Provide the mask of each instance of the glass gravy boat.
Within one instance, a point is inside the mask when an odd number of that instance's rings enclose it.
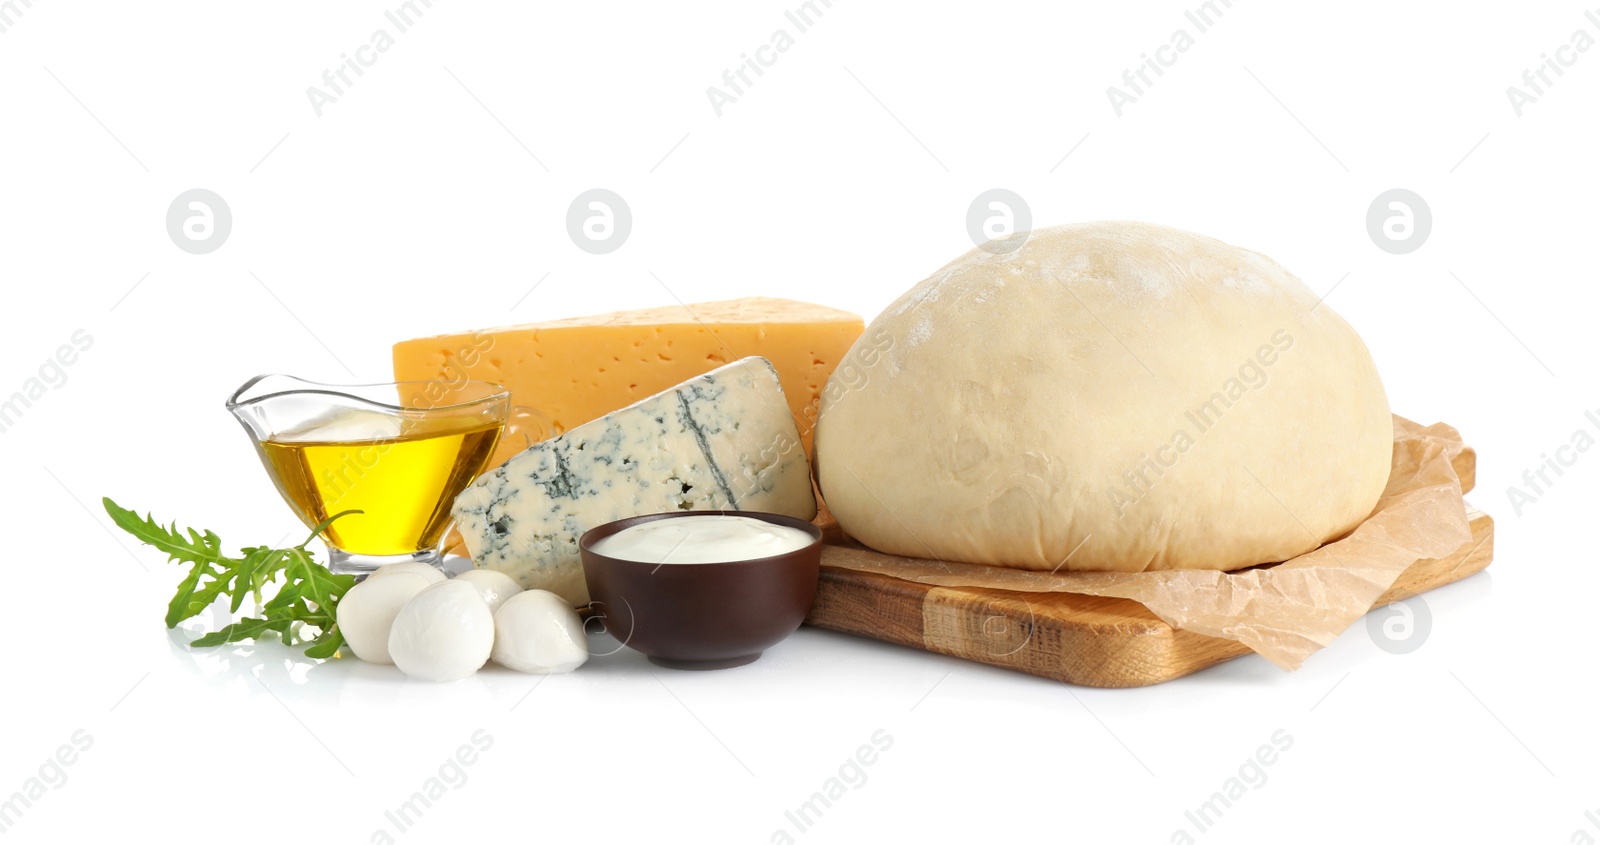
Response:
[[[510,393],[498,385],[472,381],[409,382],[346,386],[321,384],[283,375],[261,375],[246,382],[227,400],[226,408],[243,424],[278,491],[309,529],[342,512],[355,511],[335,520],[322,534],[329,547],[331,571],[363,574],[389,562],[414,561],[441,566],[441,542],[451,523],[450,510],[455,497],[483,471],[505,427],[510,408]]]

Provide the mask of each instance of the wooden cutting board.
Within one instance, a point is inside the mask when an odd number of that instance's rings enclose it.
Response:
[[[1178,678],[1252,652],[1240,643],[1175,629],[1137,602],[1127,599],[1068,594],[1021,593],[994,589],[932,586],[880,575],[823,566],[816,601],[806,622],[817,626],[1017,670],[1076,685],[1112,688],[1145,686]],[[1489,566],[1493,553],[1493,522],[1490,516],[1467,505],[1473,539],[1447,558],[1420,560],[1406,570],[1373,607],[1407,598],[1467,577]],[[1476,454],[1468,447],[1453,461],[1464,493],[1474,487]]]

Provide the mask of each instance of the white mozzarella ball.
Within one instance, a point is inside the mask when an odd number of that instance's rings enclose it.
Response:
[[[364,580],[348,590],[339,602],[335,611],[338,628],[347,643],[359,659],[370,663],[389,664],[393,662],[388,647],[392,625],[401,608],[411,599],[430,585],[423,576],[406,573],[397,573],[384,578]]]
[[[508,598],[522,592],[523,588],[510,576],[502,572],[485,569],[472,569],[457,575],[454,580],[471,584],[477,589],[492,613],[497,611]]]
[[[486,663],[493,647],[494,635],[493,616],[472,584],[447,581],[426,587],[400,609],[390,633],[389,651],[395,665],[411,678],[434,681],[456,680],[470,676]]]
[[[423,577],[431,584],[447,580],[447,575],[437,567],[425,563],[413,561],[404,561],[383,565],[374,570],[367,576],[367,580],[398,574],[413,574]]]
[[[570,672],[583,664],[589,655],[582,620],[568,601],[553,593],[542,590],[529,590],[512,596],[504,602],[494,616],[495,635],[492,656],[496,663],[516,671],[541,674]]]

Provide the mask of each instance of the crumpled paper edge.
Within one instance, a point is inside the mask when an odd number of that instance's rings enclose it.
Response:
[[[1420,560],[1445,557],[1471,540],[1471,532],[1461,485],[1451,461],[1466,447],[1458,431],[1442,423],[1424,427],[1396,415],[1393,460],[1389,482],[1372,514],[1348,535],[1288,561],[1229,572],[1180,570],[1133,573],[1072,572],[1056,574],[983,565],[905,558],[876,552],[858,545],[826,545],[821,565],[877,574],[940,587],[975,587],[1027,592],[1059,592],[1124,598],[1139,602],[1172,627],[1242,643],[1285,670],[1295,669],[1364,615],[1409,566]]]

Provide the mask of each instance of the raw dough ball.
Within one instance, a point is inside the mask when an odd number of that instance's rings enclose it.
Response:
[[[403,573],[417,575],[427,579],[428,583],[437,583],[447,580],[448,576],[437,567],[425,563],[410,561],[405,561],[381,566],[374,570],[367,576],[368,580]]]
[[[586,636],[579,616],[568,601],[553,593],[542,590],[531,590],[510,596],[494,616],[495,639],[492,656],[495,662],[513,670],[530,673],[560,673],[572,671],[584,663],[588,656]]]
[[[476,588],[467,583],[447,581],[429,586],[403,606],[396,617],[390,634],[389,651],[395,665],[411,678],[434,681],[456,680],[470,676],[487,662],[494,642],[494,619]]]
[[[469,583],[477,589],[492,613],[496,612],[507,599],[523,591],[522,587],[510,576],[500,571],[485,569],[474,569],[463,572],[455,577],[455,581]]]
[[[1233,569],[1297,556],[1351,530],[1371,513],[1390,473],[1393,430],[1387,401],[1371,356],[1354,331],[1298,279],[1265,256],[1197,235],[1151,224],[1110,222],[1036,230],[1017,251],[998,255],[976,248],[912,288],[875,319],[836,370],[824,392],[814,439],[819,486],[833,515],[848,533],[875,549],[900,555],[1041,570]]]
[[[389,664],[393,663],[388,648],[391,629],[397,614],[408,601],[430,585],[423,576],[402,572],[379,578],[368,578],[348,590],[335,608],[337,625],[346,642],[361,660],[372,663]]]

